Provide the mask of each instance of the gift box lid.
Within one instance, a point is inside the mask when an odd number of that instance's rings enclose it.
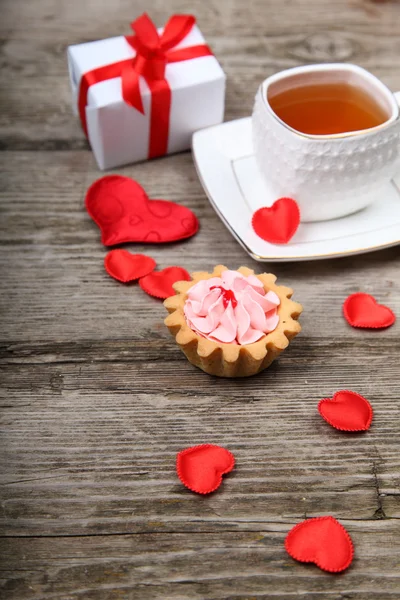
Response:
[[[96,68],[135,57],[135,51],[126,40],[124,36],[110,38],[69,46],[67,52],[71,84],[74,96],[74,108],[76,111],[76,99],[82,75]],[[225,75],[215,56],[211,55],[189,60],[167,64],[165,74],[172,91],[197,85],[215,80],[225,79]],[[99,108],[122,102],[121,87],[121,78],[117,77],[90,86],[87,101],[87,106]],[[194,25],[186,37],[173,50],[206,43],[198,27]],[[143,99],[151,93],[145,81],[141,76],[140,81],[140,91]],[[158,29],[159,35],[163,32],[162,28]]]

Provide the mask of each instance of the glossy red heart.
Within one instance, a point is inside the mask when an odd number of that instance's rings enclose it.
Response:
[[[189,489],[200,494],[208,494],[216,490],[221,484],[223,475],[233,470],[235,464],[235,460],[233,454],[224,448],[216,445],[206,444],[188,448],[178,453],[177,458],[176,467],[178,476],[182,483]]]
[[[395,322],[396,318],[392,310],[384,305],[378,304],[374,297],[365,293],[356,293],[349,296],[345,301],[343,305],[343,310],[345,318],[350,325],[357,328],[385,328],[390,326]]]
[[[99,179],[90,186],[86,194],[85,202],[88,213],[101,230],[101,240],[104,245],[110,246],[127,242],[161,243],[176,241],[190,237],[198,231],[199,224],[196,216],[186,207],[164,200],[150,200],[145,191],[137,182],[127,177],[118,175],[109,175]]]
[[[140,278],[152,272],[156,266],[156,262],[151,257],[141,254],[134,254],[122,249],[117,249],[109,252],[104,259],[104,265],[108,274],[119,281],[126,283]]]
[[[155,297],[165,299],[175,294],[175,292],[172,285],[178,281],[187,281],[191,280],[190,274],[183,267],[172,266],[157,272],[155,271],[144,277],[139,280],[140,287],[148,294]]]
[[[373,416],[373,411],[369,402],[362,396],[354,392],[346,390],[342,390],[335,393],[332,399],[328,398],[322,399],[318,405],[318,410],[321,415],[330,425],[339,430],[352,432],[368,430],[371,424]]]
[[[346,529],[335,519],[331,516],[308,519],[300,523],[291,529],[285,540],[285,547],[290,556],[299,562],[313,563],[323,570],[333,573],[338,573],[348,568],[352,561],[354,553],[353,543]]]
[[[264,207],[259,209],[253,214],[252,221],[252,225],[255,233],[265,241],[275,244],[285,244],[293,237],[300,223],[300,213],[298,205],[293,199],[284,197],[276,200],[271,207]]]

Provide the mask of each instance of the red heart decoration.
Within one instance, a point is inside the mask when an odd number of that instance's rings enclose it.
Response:
[[[199,224],[196,216],[187,208],[165,200],[150,200],[145,191],[137,182],[127,177],[119,175],[109,175],[99,179],[90,186],[86,194],[85,202],[87,211],[101,230],[101,240],[104,245],[109,246],[129,242],[161,243],[176,241],[190,237],[198,231]]]
[[[335,393],[332,399],[328,398],[322,399],[318,405],[318,410],[321,415],[330,425],[339,430],[355,432],[368,430],[371,424],[373,416],[373,411],[369,402],[362,396],[354,392],[346,390],[342,390]]]
[[[233,454],[224,448],[216,445],[206,444],[185,449],[177,454],[177,458],[176,467],[178,476],[182,483],[189,489],[200,494],[208,494],[216,490],[221,484],[223,475],[233,470],[235,464],[235,460]]]
[[[153,272],[139,280],[140,287],[148,294],[155,297],[164,299],[175,294],[175,292],[172,285],[178,281],[187,281],[191,280],[190,274],[183,267],[172,266],[164,269],[158,272]]]
[[[365,293],[356,293],[349,296],[345,301],[343,305],[344,316],[350,325],[357,328],[385,328],[390,326],[395,322],[396,318],[391,309],[386,306],[377,303],[374,297]]]
[[[259,209],[253,214],[252,221],[252,225],[255,233],[265,241],[275,244],[285,244],[293,237],[300,223],[300,211],[296,202],[290,198],[284,197],[275,201],[271,207],[264,207]]]
[[[322,570],[333,573],[338,573],[348,568],[352,561],[354,553],[353,543],[346,529],[335,519],[331,516],[325,516],[316,518],[308,519],[300,523],[291,529],[285,540],[285,548],[289,555],[296,560],[301,562],[314,563]]]
[[[126,283],[140,278],[152,272],[156,266],[156,262],[151,257],[141,254],[134,254],[122,249],[117,249],[109,252],[106,256],[104,262],[105,269],[110,276],[122,282]]]

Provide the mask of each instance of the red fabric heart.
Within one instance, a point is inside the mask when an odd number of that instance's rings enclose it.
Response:
[[[318,405],[318,410],[321,415],[330,425],[339,430],[352,432],[368,430],[371,424],[373,416],[373,411],[369,402],[362,396],[354,392],[346,390],[342,390],[335,393],[332,399],[328,398],[322,399]]]
[[[188,448],[178,453],[177,458],[176,467],[178,476],[182,483],[190,490],[200,494],[208,494],[216,490],[221,484],[223,475],[233,470],[235,464],[235,460],[233,454],[224,448],[216,445],[206,444]]]
[[[189,273],[184,268],[176,266],[170,266],[158,272],[153,272],[139,280],[140,287],[149,295],[159,298],[164,299],[175,294],[175,292],[172,285],[178,281],[189,281],[191,278]]]
[[[343,305],[343,310],[345,318],[350,325],[357,328],[385,328],[390,326],[395,322],[396,318],[391,309],[386,306],[377,303],[374,297],[365,293],[356,293],[349,296],[345,301]]]
[[[109,252],[106,256],[104,262],[105,269],[110,276],[122,282],[126,283],[140,278],[152,272],[156,266],[156,262],[151,257],[141,254],[134,254],[122,249],[117,249]]]
[[[276,200],[271,207],[264,207],[259,209],[253,214],[252,221],[252,225],[255,233],[265,241],[275,244],[285,244],[293,237],[300,223],[300,211],[298,205],[293,199],[284,197]]]
[[[321,569],[333,573],[338,573],[348,568],[352,561],[354,553],[353,543],[346,529],[335,519],[331,516],[307,519],[291,529],[285,540],[285,546],[286,550],[291,557],[298,561],[316,564]]]
[[[187,208],[165,200],[150,200],[145,191],[137,182],[127,177],[118,175],[109,175],[101,178],[94,182],[87,191],[85,201],[87,212],[99,227],[101,231],[101,240],[104,245],[109,246],[129,242],[161,243],[176,241],[190,237],[198,231],[199,224],[196,216]]]

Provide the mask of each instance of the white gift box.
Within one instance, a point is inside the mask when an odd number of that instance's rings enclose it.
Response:
[[[140,89],[144,110],[143,114],[123,101],[121,86],[121,78],[117,77],[89,86],[87,100],[86,115],[88,138],[100,170],[148,159],[149,151],[151,95],[150,90],[144,78],[140,77]],[[195,131],[222,122],[224,115],[225,75],[216,58],[211,55],[168,64],[164,73],[171,90],[171,103],[167,154],[190,149],[192,135]],[[123,36],[70,46],[67,51],[74,110],[78,115],[78,96],[81,79],[84,74],[99,67],[135,57],[136,53]],[[189,33],[174,49],[180,49],[206,43],[198,27],[195,24]]]

